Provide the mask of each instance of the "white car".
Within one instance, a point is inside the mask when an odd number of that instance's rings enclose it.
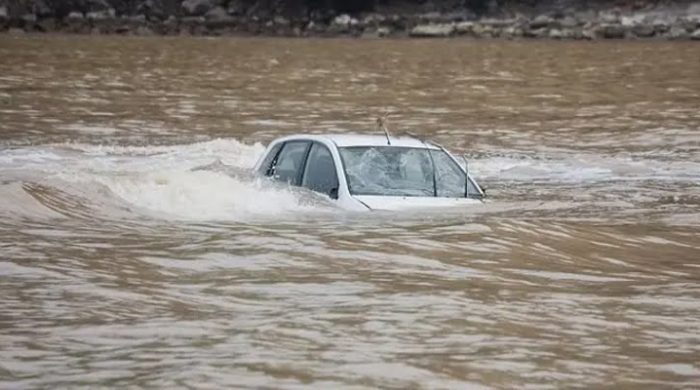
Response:
[[[293,135],[277,139],[271,143],[254,168],[256,174],[269,177],[296,186],[301,186],[328,196],[342,208],[350,210],[394,210],[419,207],[458,206],[481,202],[485,195],[481,188],[452,155],[439,145],[413,137],[403,136],[399,137],[378,135],[333,135]]]

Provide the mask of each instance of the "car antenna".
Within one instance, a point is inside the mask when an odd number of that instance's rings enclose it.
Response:
[[[382,129],[386,137],[387,141],[387,145],[391,146],[390,135],[390,134],[386,125],[386,123],[388,119],[389,114],[388,112],[383,115],[377,118],[376,122],[378,127],[378,128]]]

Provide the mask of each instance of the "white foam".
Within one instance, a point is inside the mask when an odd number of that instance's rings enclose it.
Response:
[[[218,139],[210,141],[179,145],[153,146],[125,146],[78,144],[62,144],[22,148],[0,151],[0,177],[27,180],[44,184],[77,197],[89,194],[91,207],[113,206],[117,202],[138,213],[170,219],[201,220],[240,220],[264,216],[280,217],[287,213],[328,210],[325,201],[311,193],[273,184],[250,176],[250,170],[265,149],[261,144],[246,144],[234,139]]]
[[[125,176],[111,176],[97,177],[96,180],[107,187],[113,193],[125,201],[143,210],[154,212],[165,218],[195,220],[236,220],[249,219],[257,216],[274,215],[279,216],[286,213],[306,210],[313,211],[316,207],[307,203],[300,194],[288,189],[271,186],[260,180],[244,181],[221,173],[201,170],[197,171],[170,170]]]

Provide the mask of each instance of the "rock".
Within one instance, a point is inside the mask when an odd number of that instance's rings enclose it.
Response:
[[[380,27],[375,30],[365,30],[361,36],[363,38],[370,38],[368,39],[377,38],[381,38],[389,36],[391,33],[391,29],[387,27]]]
[[[87,12],[105,11],[113,8],[112,7],[106,0],[87,0],[83,2],[85,3],[84,11]]]
[[[275,16],[273,19],[273,23],[275,26],[284,27],[289,27],[291,24],[290,20],[282,16]]]
[[[182,9],[184,10],[187,15],[194,16],[200,16],[204,15],[209,11],[216,5],[210,0],[184,0],[181,4]]]
[[[646,19],[646,15],[642,14],[637,14],[633,15],[627,16],[622,16],[620,19],[620,24],[626,27],[631,27],[644,23],[645,19]]]
[[[465,22],[460,22],[455,24],[454,26],[455,32],[457,35],[463,35],[472,34],[475,23],[473,22],[467,21],[463,21]]]
[[[551,29],[549,32],[549,38],[552,39],[560,39],[564,38],[564,35],[562,31],[558,29]]]
[[[522,37],[523,35],[523,31],[520,27],[514,26],[510,26],[505,28],[504,28],[502,32],[502,36],[508,38],[515,38]]]
[[[579,21],[575,18],[573,16],[567,15],[559,21],[560,26],[564,28],[573,28],[578,26],[579,25]]]
[[[246,10],[246,6],[242,0],[231,0],[228,2],[227,9],[227,13],[231,15],[235,15],[240,16],[244,15]]]
[[[0,22],[3,22],[8,20],[8,11],[6,6],[2,5],[1,7],[0,5]]]
[[[57,26],[56,19],[55,19],[51,17],[46,17],[48,18],[43,18],[38,21],[36,25],[36,26],[39,31],[46,32],[50,32],[55,31]]]
[[[192,26],[197,25],[203,24],[205,22],[205,18],[201,16],[187,16],[189,17],[184,17],[180,19],[181,23],[184,25]]]
[[[33,13],[37,16],[42,18],[51,17],[55,16],[54,10],[46,4],[45,0],[35,0],[32,9]]]
[[[531,30],[532,29],[535,30],[543,28],[548,27],[554,22],[554,19],[546,15],[538,15],[536,18],[531,21],[529,26]]]
[[[71,21],[81,21],[85,18],[84,17],[83,13],[74,11],[72,12],[70,12],[66,18],[66,20]]]
[[[172,16],[178,13],[180,4],[178,1],[168,0],[146,0],[140,2],[139,6],[136,7],[135,12],[137,14],[142,14],[146,16],[148,20],[152,20],[156,21],[165,20],[170,16]]]
[[[620,24],[604,24],[600,25],[597,32],[602,38],[609,39],[620,39],[625,38],[626,32],[626,28]]]
[[[690,39],[693,40],[700,40],[700,28],[699,28],[693,32],[690,36]]]
[[[620,23],[620,17],[619,12],[615,11],[603,11],[605,12],[600,12],[598,16],[598,20],[602,23],[607,24],[616,24]]]
[[[113,8],[109,8],[111,9],[100,11],[96,11],[88,12],[85,16],[88,20],[99,21],[109,20],[115,18],[116,14],[115,10]]]
[[[359,24],[359,21],[355,18],[352,17],[347,14],[341,14],[334,18],[331,24],[329,29],[333,32],[340,33],[345,33],[350,32],[353,28]]]
[[[585,28],[587,29],[582,29],[580,35],[581,39],[590,40],[596,39],[597,35],[595,30],[590,28]]]
[[[455,25],[451,23],[449,24],[432,24],[420,25],[416,26],[410,31],[409,35],[413,37],[447,37],[452,35],[455,31]]]
[[[371,13],[362,18],[361,23],[364,25],[378,25],[385,21],[386,17],[384,15],[376,13]]]
[[[472,34],[476,37],[490,37],[491,35],[491,28],[480,23],[475,23],[472,28]]]
[[[666,19],[658,18],[651,22],[651,24],[654,28],[656,33],[659,34],[667,32],[670,28],[670,24],[669,23]]]
[[[9,28],[8,33],[11,35],[21,35],[25,34],[25,31],[23,29],[14,27],[10,27],[12,28]]]
[[[25,24],[32,25],[37,22],[37,18],[35,14],[31,13],[29,13],[21,16],[21,18],[20,18]]]
[[[151,36],[154,34],[152,30],[149,27],[145,26],[138,26],[134,32],[135,35],[144,36]]]
[[[690,36],[687,31],[683,28],[678,26],[672,26],[668,32],[667,35],[668,38],[676,40],[677,39],[686,39],[690,37]]]
[[[208,21],[216,22],[227,21],[232,19],[224,8],[220,6],[216,6],[205,13],[204,17]]]
[[[647,24],[640,24],[633,26],[631,31],[635,36],[643,38],[653,37],[655,34],[655,30],[654,26]]]

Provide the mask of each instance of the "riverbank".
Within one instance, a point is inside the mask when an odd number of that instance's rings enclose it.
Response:
[[[91,0],[69,7],[50,6],[43,0],[20,1],[0,0],[0,31],[14,33],[34,32],[43,33],[55,32],[85,34],[241,36],[248,35],[298,37],[334,37],[341,36],[370,38],[393,37],[437,38],[456,37],[517,39],[522,38],[567,39],[591,40],[596,39],[639,39],[700,40],[700,2],[656,2],[638,1],[626,6],[570,1],[539,2],[537,7],[516,2],[494,7],[477,13],[472,8],[429,5],[416,5],[386,2],[394,6],[373,6],[371,10],[345,12],[332,8],[292,10],[288,7],[260,6],[260,2],[204,0],[167,1],[150,0],[125,3],[119,1]]]

